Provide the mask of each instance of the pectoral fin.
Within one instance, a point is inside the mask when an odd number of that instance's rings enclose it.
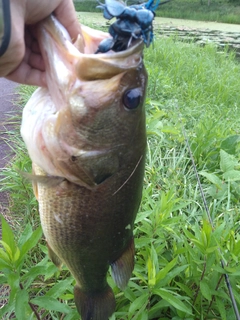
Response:
[[[47,242],[48,252],[49,258],[50,258],[53,263],[54,263],[56,267],[61,268],[62,263],[58,256],[55,253],[51,248],[49,244]]]
[[[113,263],[111,265],[111,273],[115,283],[120,289],[124,290],[131,276],[134,266],[134,255],[135,251],[134,246],[134,241],[132,238],[132,240],[127,248],[123,253],[121,257]]]
[[[48,186],[49,187],[53,187],[59,185],[65,178],[62,177],[46,176],[32,174],[25,172],[21,172],[20,174],[25,178],[31,181],[32,181],[33,185],[34,193],[37,199],[38,194],[37,191],[37,183],[40,183]]]

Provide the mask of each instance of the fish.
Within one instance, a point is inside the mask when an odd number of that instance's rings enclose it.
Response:
[[[95,53],[101,41],[110,37],[110,34],[81,25],[81,32],[74,43],[66,30],[52,14],[39,24],[38,33],[40,48],[46,66],[47,88],[37,88],[23,109],[21,133],[32,162],[32,172],[31,177],[34,193],[38,201],[41,224],[48,248],[49,256],[56,266],[66,265],[75,280],[74,297],[77,309],[83,320],[106,320],[114,313],[116,304],[113,291],[107,281],[107,274],[110,267],[113,279],[118,287],[123,290],[130,279],[134,266],[134,256],[135,252],[133,234],[134,222],[141,202],[145,165],[146,139],[145,111],[144,106],[147,83],[147,74],[143,61],[143,41],[138,39],[126,50],[119,52]]]

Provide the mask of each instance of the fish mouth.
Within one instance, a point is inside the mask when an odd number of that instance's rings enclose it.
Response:
[[[135,40],[126,50],[118,52],[110,51],[106,53],[101,53],[95,54],[101,41],[111,37],[108,33],[96,30],[81,24],[81,32],[75,42],[73,43],[67,31],[52,14],[42,22],[39,28],[40,45],[43,57],[48,69],[49,69],[52,74],[55,68],[55,75],[60,64],[60,60],[69,69],[71,69],[71,73],[75,72],[77,77],[82,80],[89,80],[106,79],[128,70],[135,68],[142,63],[142,53],[144,46],[143,40],[139,39]],[[50,62],[52,65],[54,61],[58,65],[51,67]]]
[[[39,24],[38,31],[38,37],[40,48],[45,64],[46,72],[47,88],[42,88],[37,90],[25,108],[24,123],[22,127],[22,135],[31,153],[32,161],[51,177],[63,177],[71,182],[89,189],[96,187],[118,171],[121,166],[122,149],[127,150],[130,142],[142,120],[137,119],[144,119],[143,108],[139,107],[131,113],[124,107],[122,98],[125,92],[133,88],[139,89],[139,106],[143,104],[145,93],[146,77],[142,54],[144,44],[142,40],[137,40],[127,49],[119,52],[95,53],[102,40],[109,38],[109,34],[83,26],[77,40],[73,43],[67,31],[52,15]],[[122,141],[119,142],[117,127],[121,130]],[[31,125],[31,130],[26,124],[28,120]],[[127,126],[128,121],[131,125]]]

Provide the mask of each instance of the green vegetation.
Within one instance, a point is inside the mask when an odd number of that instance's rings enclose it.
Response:
[[[74,1],[74,4],[76,11],[83,12],[100,12],[101,10],[96,8],[97,4],[98,5],[97,1],[92,0],[90,1]]]
[[[240,24],[240,1],[231,2],[226,0],[209,0],[210,4],[208,6],[208,0],[173,0],[168,3],[164,5],[159,7],[157,11],[157,16],[164,17],[177,18],[194,20],[207,21],[213,21],[227,23]]]
[[[233,54],[219,53],[211,45],[201,48],[193,44],[185,44],[172,39],[156,39],[154,46],[145,50],[145,62],[149,75],[148,97],[146,101],[147,117],[148,145],[146,171],[142,202],[135,225],[136,263],[133,276],[124,292],[120,292],[109,275],[109,282],[115,292],[117,303],[117,309],[111,320],[183,319],[187,320],[202,319],[235,319],[234,314],[223,277],[224,271],[221,266],[220,259],[224,259],[238,306],[240,307],[240,226],[239,222],[240,190],[239,186],[240,174],[240,110],[238,104],[240,100],[239,80],[240,66],[235,60]],[[73,293],[74,281],[66,269],[60,271],[49,261],[44,240],[38,241],[41,235],[36,204],[31,189],[31,185],[18,175],[17,170],[30,171],[30,162],[17,131],[9,137],[16,143],[16,156],[9,167],[5,169],[1,189],[11,191],[12,201],[11,213],[14,218],[11,222],[13,233],[6,222],[2,221],[3,231],[0,252],[1,285],[11,289],[9,301],[0,311],[0,318],[35,319],[38,313],[38,319],[54,319],[75,320],[79,319],[73,301]],[[189,154],[185,143],[182,127],[186,130],[215,228],[212,230],[206,215]],[[19,89],[24,105],[30,94],[29,89],[23,86]]]
[[[164,17],[195,20],[206,21],[212,21],[228,23],[239,24],[240,22],[240,0],[231,1],[225,0],[171,0],[170,2],[161,6],[157,10],[157,17]],[[100,9],[96,9],[97,3],[98,2],[94,0],[86,1],[75,1],[74,3],[77,11],[88,12],[100,12]],[[135,1],[127,1],[128,5],[133,3],[137,3],[140,1]]]

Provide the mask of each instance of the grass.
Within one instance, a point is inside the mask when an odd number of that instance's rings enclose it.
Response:
[[[237,1],[230,2],[225,0],[219,1],[211,1],[209,6],[207,0],[199,1],[201,0],[174,0],[165,5],[161,7],[161,5],[157,11],[158,16],[174,18],[187,19],[193,20],[208,21],[213,21],[226,23],[239,24],[240,22],[240,3]]]
[[[183,319],[187,320],[202,319],[235,319],[234,313],[223,277],[224,271],[220,264],[220,259],[224,259],[238,307],[240,307],[240,248],[239,223],[240,189],[238,184],[240,179],[240,122],[240,110],[237,104],[240,100],[239,81],[240,66],[236,61],[233,54],[218,53],[213,45],[202,48],[195,45],[178,42],[176,38],[155,40],[154,47],[146,49],[144,57],[149,76],[149,83],[146,103],[148,142],[147,160],[142,202],[135,224],[136,262],[133,276],[124,292],[120,291],[109,276],[109,282],[113,288],[117,301],[117,310],[110,320]],[[18,319],[34,319],[34,315],[28,301],[34,305],[41,319],[79,319],[72,300],[74,281],[65,268],[61,274],[48,259],[46,247],[43,241],[37,242],[41,235],[38,228],[39,222],[36,205],[30,186],[17,175],[16,169],[30,171],[30,163],[23,144],[17,133],[11,136],[16,146],[16,156],[9,167],[4,170],[5,177],[2,183],[2,190],[10,190],[12,197],[12,211],[25,223],[15,224],[14,236],[8,226],[3,222],[6,231],[3,235],[4,245],[0,250],[0,266],[3,271],[0,280],[2,284],[11,286],[11,295],[8,303],[0,311],[1,319],[8,319],[11,314]],[[186,131],[214,225],[212,230],[207,217],[183,133],[183,126]],[[19,88],[23,106],[28,99],[30,92],[28,87],[23,86]]]
[[[162,6],[157,9],[157,16],[162,17],[185,19],[205,21],[213,21],[226,23],[239,24],[240,22],[240,4],[238,0],[234,1],[222,0],[218,1],[214,0],[211,0],[209,6],[207,0],[173,0],[168,3]],[[83,12],[100,12],[100,9],[96,9],[97,1],[91,0],[93,1],[76,1],[74,2],[76,10]],[[128,5],[138,2],[136,1],[127,1]]]

